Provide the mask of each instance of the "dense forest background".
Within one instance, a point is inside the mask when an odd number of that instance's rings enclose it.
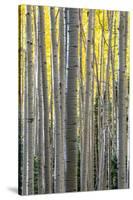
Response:
[[[81,191],[129,188],[129,121],[128,117],[129,107],[129,20],[129,12],[119,11],[93,10],[70,8],[59,8],[38,6],[22,5],[19,8],[19,177],[19,195],[51,193]]]

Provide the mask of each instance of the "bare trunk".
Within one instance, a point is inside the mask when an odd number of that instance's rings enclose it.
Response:
[[[86,90],[85,107],[85,112],[84,137],[83,158],[83,162],[81,182],[82,182],[81,185],[82,186],[81,189],[83,191],[87,191],[88,179],[88,175],[90,163],[89,164],[90,156],[90,144],[89,146],[90,140],[90,134],[89,130],[90,126],[89,127],[90,121],[89,115],[90,109],[90,101],[91,89],[90,85],[91,81],[92,63],[92,51],[93,39],[94,19],[94,11],[90,10],[89,12],[88,19],[88,29],[87,46],[87,50],[86,55],[87,53],[86,64],[87,69],[86,76]]]
[[[45,29],[44,12],[44,8],[40,6],[39,8],[40,26],[40,51],[42,63],[41,64],[42,84],[43,101],[44,111],[44,141],[43,141],[45,145],[45,193],[51,193],[51,163],[50,148],[49,123],[49,118],[48,101],[48,93],[47,76],[47,70],[46,55],[45,50],[46,52],[45,45]]]
[[[119,93],[118,100],[119,98],[119,103],[118,107],[119,107],[118,113],[119,117],[119,152],[118,175],[118,188],[122,189],[123,188],[127,188],[126,175],[126,148],[127,138],[126,133],[127,135],[126,128],[127,117],[126,114],[126,98],[125,100],[126,92],[126,64],[127,66],[126,60],[127,38],[127,29],[126,31],[127,16],[126,12],[120,12],[119,31]]]
[[[103,176],[104,160],[103,162],[104,158],[104,136],[103,127],[104,129],[103,124],[103,112],[102,110],[103,106],[102,102],[103,102],[102,96],[103,88],[103,80],[104,82],[103,76],[104,72],[103,68],[104,62],[103,64],[104,50],[104,21],[105,15],[104,17],[104,12],[103,10],[102,19],[102,28],[101,26],[102,31],[101,38],[101,46],[100,63],[100,89],[99,106],[99,114],[98,112],[99,120],[99,149],[99,167],[98,171],[99,169],[98,176],[98,188],[99,190],[102,189],[103,185]]]
[[[67,171],[66,172],[66,191],[69,192],[73,191],[77,191],[77,155],[78,157],[77,150],[77,81],[78,73],[77,75],[78,69],[78,39],[79,19],[79,10],[77,9],[69,9],[69,43],[68,72],[67,94],[66,104],[67,108],[67,112],[66,131],[66,149],[67,153],[66,164]]]
[[[26,90],[24,89],[27,89],[27,81],[26,83],[27,78],[27,68],[25,60],[25,51],[23,47],[24,33],[24,23],[23,19],[24,17],[22,12],[22,8],[23,7],[19,6],[19,58],[18,56],[19,62],[19,102],[18,100],[19,108],[19,119],[18,123],[19,127],[19,147],[18,145],[19,151],[19,158],[18,163],[19,161],[18,170],[18,193],[22,195],[23,194],[24,195],[28,194],[27,192],[28,184],[27,186],[28,180],[27,182],[28,176],[27,164],[28,160],[27,153],[28,153],[27,140],[27,130],[26,123],[27,107],[26,109],[27,101]],[[23,79],[25,76],[26,78],[25,78],[23,82]]]
[[[27,6],[26,22],[27,26],[26,30],[27,32],[27,54],[28,80],[28,123],[28,144],[28,194],[34,194],[34,67],[32,58],[33,48],[32,28],[32,8],[31,6]]]
[[[60,100],[61,116],[61,148],[62,148],[61,153],[62,151],[61,157],[62,155],[61,162],[61,188],[62,186],[61,191],[64,192],[64,144],[65,128],[65,110],[66,112],[65,106],[66,108],[65,99],[65,90],[66,86],[65,82],[66,80],[66,76],[65,59],[65,31],[64,27],[65,23],[64,24],[65,16],[64,10],[62,7],[60,10],[60,25],[59,29],[60,39]]]
[[[61,192],[62,190],[62,173],[61,175],[62,169],[61,171],[62,165],[62,153],[63,155],[62,148],[62,142],[61,125],[61,118],[60,101],[60,94],[59,79],[58,62],[58,48],[56,26],[56,24],[55,9],[53,8],[50,9],[51,21],[52,47],[53,61],[53,65],[54,83],[54,95],[55,113],[55,126],[56,124],[55,131],[55,192]]]
[[[108,11],[107,13],[108,17],[108,29],[109,33],[108,40],[108,55],[107,59],[106,74],[106,79],[104,95],[104,121],[105,137],[105,149],[104,166],[104,189],[108,189],[109,187],[109,175],[110,171],[109,164],[109,151],[110,139],[110,135],[109,118],[109,73],[111,58],[111,50],[112,34],[112,27],[113,17],[113,13],[112,11]]]
[[[42,15],[41,10],[43,13],[42,7],[39,7],[38,10],[38,89],[39,109],[39,113],[38,128],[39,126],[38,133],[38,142],[39,150],[38,154],[39,164],[39,177],[38,190],[40,194],[44,193],[44,163],[45,165],[44,158],[45,160],[44,151],[44,140],[45,142],[44,135],[45,134],[44,127],[44,118],[46,114],[42,111],[44,111],[44,107],[43,100],[44,102],[42,78],[43,76],[42,72],[43,70],[42,68],[44,67],[43,62],[43,49],[44,41],[42,38],[44,33],[42,29],[43,16]],[[46,170],[47,172],[47,169]]]

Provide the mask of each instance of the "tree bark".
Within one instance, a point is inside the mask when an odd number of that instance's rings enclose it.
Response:
[[[79,20],[79,10],[77,9],[69,9],[69,45],[68,66],[68,76],[67,89],[67,93],[66,104],[67,108],[66,133],[66,154],[67,152],[66,165],[66,191],[69,192],[73,191],[77,191],[77,140],[77,81],[78,73],[77,75],[78,69],[78,40]]]
[[[55,9],[53,8],[50,9],[51,21],[51,27],[52,47],[53,61],[53,65],[54,83],[54,93],[55,117],[55,155],[55,192],[62,192],[62,173],[61,175],[62,169],[62,159],[64,155],[62,157],[63,152],[62,151],[62,142],[61,125],[61,118],[60,101],[60,94],[59,79],[58,62],[58,48],[57,37],[56,24]]]
[[[61,168],[61,179],[62,177],[61,184],[61,191],[64,192],[64,160],[64,145],[65,127],[65,121],[66,117],[65,113],[66,109],[65,97],[66,81],[66,74],[65,57],[65,31],[64,27],[65,17],[64,9],[62,8],[60,8],[60,21],[59,28],[60,46],[60,99],[61,117],[61,137],[62,137],[61,141],[61,145],[62,151],[61,149],[62,154]]]
[[[27,57],[28,83],[28,120],[27,124],[28,128],[28,165],[28,194],[34,194],[34,68],[32,56],[33,48],[32,28],[32,8],[31,6],[27,6],[26,23],[27,41]]]
[[[86,61],[86,89],[85,106],[85,112],[84,137],[83,157],[83,164],[81,178],[81,191],[87,191],[88,188],[87,187],[89,167],[90,163],[89,164],[90,157],[89,159],[90,153],[90,144],[89,146],[90,140],[89,126],[90,120],[89,116],[90,106],[90,94],[91,96],[90,89],[91,74],[92,70],[92,52],[93,38],[94,20],[94,11],[90,10],[88,16],[88,31],[87,44]]]
[[[50,149],[50,145],[49,120],[48,100],[48,91],[47,74],[47,66],[46,57],[45,40],[45,28],[44,13],[44,9],[41,5],[39,8],[40,26],[40,51],[42,63],[41,62],[42,67],[41,65],[42,84],[43,101],[44,111],[44,139],[45,153],[44,157],[45,155],[45,193],[51,193],[51,162]]]
[[[46,171],[48,176],[48,173],[46,168],[44,173],[45,159],[46,152],[44,150],[44,143],[46,139],[46,135],[45,138],[44,140],[44,134],[49,134],[45,132],[44,128],[44,124],[45,120],[44,119],[46,114],[44,111],[44,96],[43,87],[44,87],[42,79],[43,77],[44,64],[43,57],[44,51],[43,53],[44,39],[44,31],[42,26],[42,22],[44,25],[44,21],[43,19],[44,17],[42,13],[43,11],[43,7],[38,7],[38,88],[39,110],[39,117],[38,126],[39,128],[38,133],[39,131],[38,135],[39,151],[38,155],[39,163],[39,177],[38,190],[40,194],[44,193],[45,192],[44,187],[44,174]],[[49,182],[49,179],[46,180]],[[47,162],[46,165],[48,164]],[[45,156],[44,154],[45,152]],[[48,155],[47,156],[48,158]],[[45,176],[46,178],[46,175]]]
[[[106,74],[105,90],[104,93],[104,124],[105,142],[105,146],[104,163],[104,181],[103,185],[104,189],[109,189],[109,175],[110,171],[109,164],[109,154],[110,136],[109,118],[109,74],[111,59],[111,51],[112,33],[112,28],[113,16],[113,12],[111,11],[107,11],[108,19],[108,29],[109,33],[108,40],[108,53],[107,57]]]
[[[18,193],[21,195],[26,195],[27,193],[27,186],[28,180],[27,182],[28,174],[27,165],[28,159],[27,155],[28,149],[26,143],[27,145],[27,127],[25,126],[26,122],[27,108],[26,109],[27,98],[26,94],[27,94],[27,85],[26,79],[27,81],[27,74],[25,58],[25,50],[23,46],[24,36],[24,20],[25,13],[22,12],[22,8],[23,7],[19,6],[19,58],[19,82],[19,102],[18,100],[19,108],[19,119],[18,123],[19,127],[19,147],[18,145],[19,151],[18,149],[19,154],[18,163],[19,163],[18,167]],[[24,77],[25,77],[26,77],[25,80]]]
[[[126,124],[127,120],[126,111],[126,102],[125,98],[126,94],[126,67],[127,65],[126,60],[127,38],[127,31],[126,27],[127,19],[128,16],[127,16],[126,12],[120,12],[119,31],[119,92],[118,99],[119,103],[118,105],[119,111],[118,109],[119,121],[119,154],[118,173],[118,189],[127,188],[126,177],[126,144],[127,140],[126,135]]]

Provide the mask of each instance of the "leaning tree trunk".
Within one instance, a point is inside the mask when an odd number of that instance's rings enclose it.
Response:
[[[79,10],[77,9],[69,9],[69,42],[68,69],[68,75],[67,90],[66,105],[67,109],[66,130],[66,151],[67,155],[66,162],[66,191],[69,192],[73,191],[77,191],[77,155],[78,157],[77,150],[77,81],[78,73],[77,75],[78,69],[78,39],[79,19]]]
[[[54,84],[54,93],[55,117],[55,155],[55,192],[62,192],[62,160],[63,154],[62,149],[62,142],[61,125],[61,117],[60,104],[60,100],[59,79],[58,62],[58,46],[57,39],[56,22],[55,9],[53,8],[50,9],[51,21],[51,28],[52,46],[53,62],[53,66]]]
[[[89,128],[90,119],[89,117],[90,105],[90,85],[91,81],[92,61],[92,51],[93,39],[94,19],[94,11],[90,10],[89,12],[88,19],[88,33],[87,44],[86,61],[86,66],[87,70],[86,75],[86,89],[85,106],[85,114],[84,131],[84,137],[83,154],[83,159],[82,163],[83,163],[81,171],[81,191],[86,191],[88,190],[87,185],[88,185],[88,181],[89,163],[90,147],[89,142],[90,144],[89,130],[90,126]]]
[[[28,80],[28,125],[27,123],[28,129],[28,194],[34,194],[34,68],[32,56],[33,48],[32,29],[32,8],[31,6],[27,6],[26,23],[27,42],[26,49],[27,47],[27,54]]]
[[[123,188],[127,188],[126,179],[126,144],[127,140],[126,135],[127,134],[126,129],[127,118],[126,113],[126,98],[125,100],[126,92],[126,65],[127,65],[126,61],[126,57],[127,41],[126,43],[127,35],[126,25],[127,21],[127,16],[126,12],[120,12],[119,31],[119,89],[118,100],[119,102],[118,107],[119,125],[119,154],[118,173],[118,188],[122,189]]]

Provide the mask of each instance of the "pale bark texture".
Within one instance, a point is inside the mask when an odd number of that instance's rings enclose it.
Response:
[[[40,54],[42,63],[41,64],[42,83],[42,85],[43,100],[44,112],[44,134],[45,140],[44,138],[45,146],[45,193],[51,193],[51,163],[50,148],[49,123],[49,118],[48,101],[48,93],[47,76],[47,70],[46,55],[45,50],[46,52],[45,45],[45,29],[44,12],[44,8],[40,6],[39,8],[40,24],[40,43],[39,45],[41,50]]]
[[[90,157],[90,162],[89,166],[90,165],[89,169],[88,186],[88,190],[94,190],[94,136],[93,127],[93,123],[94,117],[93,119],[94,108],[93,104],[94,98],[94,55],[95,51],[94,53],[95,47],[94,49],[95,43],[95,33],[94,29],[95,23],[95,11],[93,11],[92,16],[93,20],[92,18],[92,30],[91,30],[93,35],[92,36],[92,46],[93,44],[92,51],[91,60],[90,81],[90,89],[89,93],[90,91],[89,108],[89,113],[90,117],[89,122],[89,129],[90,139],[89,144],[90,148],[89,153],[90,151],[89,159]],[[98,84],[97,88],[99,86]]]
[[[65,112],[66,110],[65,97],[66,81],[65,83],[66,78],[66,74],[65,57],[65,25],[65,13],[63,8],[61,8],[60,11],[59,33],[61,34],[59,35],[60,41],[60,100],[61,118],[61,137],[62,137],[61,141],[61,145],[62,151],[61,149],[62,155],[61,153],[62,158],[61,165],[61,175],[62,173],[61,179],[62,177],[61,183],[61,187],[62,185],[61,191],[64,192],[64,160],[64,146],[65,128],[65,121],[66,117]]]
[[[33,47],[32,28],[32,8],[31,6],[27,6],[26,21],[27,29],[26,27],[27,35],[27,54],[28,80],[28,123],[28,132],[27,130],[28,138],[28,194],[34,194],[34,67],[32,57]]]
[[[119,103],[119,109],[118,113],[119,117],[119,154],[118,173],[118,188],[122,189],[123,188],[127,188],[126,177],[126,144],[127,140],[126,131],[126,122],[127,118],[126,113],[126,98],[125,100],[126,92],[126,60],[127,38],[127,31],[126,26],[127,28],[126,22],[127,24],[127,20],[128,14],[127,16],[126,12],[120,12],[119,31],[119,95],[118,99]]]
[[[28,194],[28,66],[26,61],[25,66],[25,78],[24,89],[25,87],[24,94],[24,142],[23,146],[24,144],[23,157],[24,162],[23,165],[23,194],[26,195]]]
[[[35,114],[34,123],[34,146],[35,144],[34,151],[34,194],[37,194],[39,191],[39,186],[38,188],[39,182],[38,183],[39,179],[38,165],[39,149],[39,103],[38,86],[38,67],[39,62],[38,59],[38,19],[37,15],[38,13],[37,11],[38,7],[33,6],[33,17],[34,33],[33,32],[35,40],[34,45],[34,56],[33,54],[34,62],[34,95],[34,110]]]
[[[82,169],[83,159],[83,155],[84,151],[83,153],[84,138],[83,129],[84,125],[83,121],[84,123],[84,92],[83,77],[83,73],[82,58],[83,54],[82,56],[83,44],[83,34],[82,15],[82,11],[81,9],[79,13],[80,29],[80,61],[79,78],[80,85],[79,92],[79,102],[80,106],[79,104],[80,120],[80,189],[82,185],[81,177],[82,177],[81,173],[82,175]]]
[[[104,142],[105,144],[104,139],[104,132],[103,130],[104,126],[103,122],[104,120],[104,116],[102,110],[103,105],[102,102],[103,98],[102,95],[103,89],[102,85],[104,84],[100,83],[101,85],[100,89],[99,108],[100,106],[99,111],[99,116],[100,114],[99,121],[100,121],[99,124],[101,124],[100,128],[99,132],[100,130],[99,137],[99,161],[98,178],[98,186],[97,186],[99,190],[102,189],[103,185],[103,179],[104,171],[103,173],[104,163]],[[100,81],[103,81],[104,80],[102,76],[104,72],[103,66],[104,64],[103,59],[104,55],[103,57],[104,51],[104,23],[105,19],[104,19],[105,17],[104,12],[103,10],[102,19],[102,28],[101,26],[102,31],[101,44],[101,50],[100,67]]]
[[[67,92],[66,103],[67,109],[66,130],[66,181],[66,191],[68,192],[77,191],[77,81],[78,73],[77,75],[78,69],[78,40],[79,20],[79,10],[77,9],[69,9],[69,45],[68,66],[68,75]]]
[[[42,12],[43,12],[43,8],[41,7],[39,7],[38,10],[38,90],[39,108],[39,121],[38,128],[39,126],[38,135],[38,142],[39,150],[38,154],[39,166],[39,175],[38,190],[40,194],[44,193],[44,176],[45,156],[46,154],[44,150],[44,143],[45,141],[47,137],[45,135],[45,140],[44,139],[44,134],[46,134],[44,130],[44,119],[45,113],[43,113],[44,106],[43,101],[44,101],[43,90],[43,83],[42,79],[43,75],[43,66],[44,68],[43,61],[43,48],[44,44],[43,35],[44,33],[42,29],[42,23],[44,23]],[[46,170],[47,172],[47,169]]]
[[[62,148],[62,143],[61,126],[61,117],[60,100],[60,94],[59,79],[58,62],[58,46],[57,39],[56,24],[55,9],[53,8],[50,9],[51,21],[51,28],[52,46],[53,66],[54,84],[54,96],[55,114],[55,135],[55,192],[61,192],[62,190],[62,175],[64,175],[60,172],[62,172],[61,167],[62,169],[62,153],[63,155]]]
[[[87,191],[88,179],[88,175],[90,163],[89,164],[90,158],[90,138],[90,131],[89,133],[90,125],[89,127],[90,123],[89,113],[90,111],[90,99],[91,91],[90,93],[91,88],[90,85],[91,81],[92,63],[92,52],[93,38],[94,20],[94,11],[90,10],[88,14],[88,29],[87,46],[87,50],[86,55],[87,53],[86,62],[86,86],[85,103],[85,113],[84,130],[84,137],[83,154],[83,162],[81,178],[81,186],[82,184],[81,190],[83,191]]]
[[[24,26],[23,28],[23,23],[22,12],[21,14],[22,9],[20,5],[19,8],[18,12],[19,16],[19,53],[18,61],[19,67],[19,99],[18,103],[19,107],[19,119],[18,123],[19,137],[18,154],[19,158],[18,163],[18,186],[19,184],[18,192],[19,194],[23,194],[23,195],[27,194],[27,176],[28,178],[27,169],[27,146],[27,133],[24,131],[26,130],[25,123],[26,119],[25,119],[27,108],[26,110],[25,104],[26,96],[26,92],[27,84],[26,86],[27,75],[25,72],[26,67],[25,58],[25,51],[23,48],[23,42],[24,36],[23,32]],[[23,76],[25,75],[26,77],[25,81],[23,81]],[[22,66],[24,65],[24,67]],[[23,63],[24,61],[24,64]]]
[[[113,17],[113,13],[112,11],[108,11],[107,13],[108,17],[108,29],[109,33],[108,40],[108,53],[107,57],[106,74],[106,78],[105,89],[104,94],[105,92],[104,103],[104,121],[105,145],[104,163],[104,178],[103,189],[109,189],[109,169],[110,171],[109,164],[109,153],[110,139],[110,135],[109,118],[109,101],[110,103],[109,94],[109,74],[111,59],[111,51],[112,33],[112,27]]]
[[[85,191],[129,188],[129,118],[128,114],[129,110],[129,58],[130,54],[129,49],[129,19],[128,12],[70,8],[58,8],[41,6],[23,5],[19,7],[19,103],[19,164],[19,194],[27,195],[30,194],[38,194]]]

